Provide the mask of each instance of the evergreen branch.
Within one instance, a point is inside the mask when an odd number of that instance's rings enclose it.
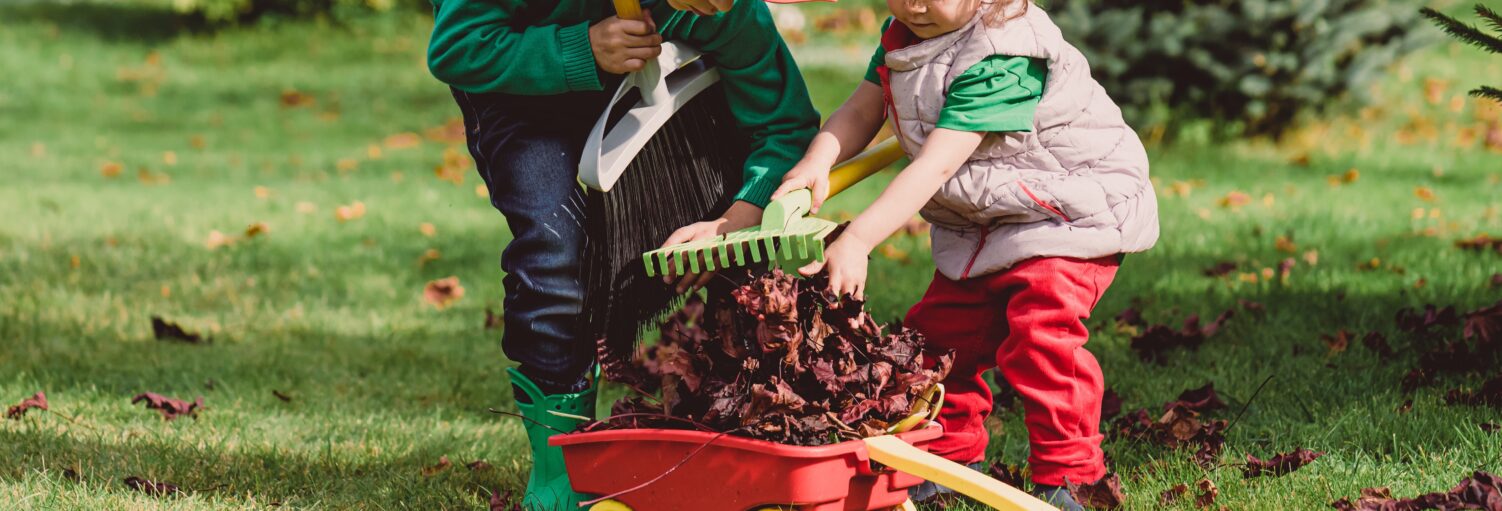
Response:
[[[1470,95],[1481,98],[1489,99],[1497,102],[1502,103],[1502,89],[1486,86],[1481,86],[1468,92]]]
[[[1450,35],[1466,43],[1494,53],[1502,53],[1502,39],[1485,34],[1475,27],[1463,23],[1430,8],[1425,7],[1420,9],[1421,14],[1430,19],[1444,31]]]
[[[1502,16],[1481,4],[1477,4],[1475,7],[1475,12],[1486,21],[1491,27],[1494,30],[1502,34]]]

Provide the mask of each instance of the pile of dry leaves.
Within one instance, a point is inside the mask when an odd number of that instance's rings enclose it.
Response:
[[[821,276],[804,281],[774,270],[732,290],[710,291],[708,303],[695,298],[661,324],[659,342],[641,349],[629,362],[602,352],[605,377],[633,387],[639,395],[618,401],[609,420],[588,426],[586,430],[621,428],[698,428],[797,445],[819,445],[880,434],[892,423],[906,416],[920,394],[949,373],[952,354],[924,354],[922,335],[899,326],[890,329],[874,321],[859,302],[828,295]]]

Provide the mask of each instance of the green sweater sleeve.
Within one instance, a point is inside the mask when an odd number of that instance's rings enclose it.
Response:
[[[993,55],[972,66],[955,78],[951,84],[937,126],[952,130],[977,132],[1032,131],[1035,110],[1041,100],[1047,75],[1047,63],[1045,59],[999,55]]]
[[[501,92],[526,95],[542,95],[602,89],[589,42],[587,22],[516,27],[515,15],[523,8],[522,0],[434,0],[435,23],[428,50],[428,67],[436,78],[466,92]]]
[[[737,125],[750,139],[750,153],[744,165],[744,185],[734,198],[764,208],[786,172],[800,160],[818,129],[820,116],[813,106],[804,80],[788,48],[779,35],[765,4],[759,0],[737,0],[731,11],[714,17],[703,17],[672,10],[662,1],[652,13],[666,39],[684,41],[703,50],[721,74],[721,82]]]

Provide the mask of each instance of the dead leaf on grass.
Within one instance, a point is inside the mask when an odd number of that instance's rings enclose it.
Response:
[[[451,467],[452,463],[446,455],[442,455],[439,460],[438,463],[432,466],[424,467],[421,472],[424,477],[431,477],[445,471]]]
[[[169,341],[178,341],[191,344],[197,344],[204,341],[201,335],[195,332],[189,332],[184,329],[175,323],[164,319],[160,316],[152,315],[150,318],[154,337],[158,340]]]
[[[1078,485],[1066,480],[1066,485],[1068,489],[1078,502],[1088,508],[1097,509],[1117,509],[1125,498],[1122,492],[1120,480],[1116,474],[1110,473],[1098,481],[1086,484]]]
[[[174,398],[168,397],[158,394],[148,392],[132,397],[131,404],[145,401],[147,409],[157,410],[162,416],[164,420],[170,421],[185,415],[196,419],[198,412],[204,408],[203,397],[197,397],[195,401],[191,403]]]
[[[1329,334],[1321,334],[1320,337],[1328,347],[1328,355],[1332,356],[1344,352],[1348,347],[1353,334],[1345,329],[1341,329],[1333,335]]]
[[[1249,478],[1265,475],[1280,476],[1297,470],[1325,454],[1321,452],[1308,450],[1303,448],[1297,448],[1293,451],[1288,453],[1279,453],[1266,461],[1247,453],[1247,461],[1243,471],[1244,477]]]
[[[418,134],[410,132],[404,132],[391,135],[384,139],[383,144],[387,149],[406,149],[416,147],[421,143],[421,138]]]
[[[488,503],[489,511],[523,511],[521,499],[514,497],[513,493],[509,490],[500,490],[492,493]]]
[[[6,419],[20,420],[23,415],[29,410],[34,408],[45,411],[49,410],[49,405],[43,392],[37,392],[32,396],[23,400],[16,405],[9,407],[6,412]]]
[[[1195,483],[1200,493],[1195,499],[1196,507],[1205,508],[1213,506],[1215,501],[1219,494],[1219,491],[1216,485],[1208,479],[1202,479]]]
[[[1347,497],[1331,503],[1332,507],[1340,511],[1384,511],[1438,509],[1446,511],[1466,509],[1496,510],[1502,507],[1502,478],[1478,469],[1447,492],[1432,492],[1409,498],[1393,498],[1389,489],[1385,487],[1375,488],[1363,488],[1355,503]]]
[[[431,281],[424,286],[423,299],[441,310],[463,297],[465,291],[456,275]]]
[[[337,207],[335,213],[335,218],[341,222],[346,222],[358,219],[364,216],[366,212],[366,207],[362,201],[356,201],[348,205],[342,205]]]
[[[124,484],[129,488],[138,492],[153,496],[168,496],[180,493],[180,489],[177,485],[170,483],[153,481],[137,476],[130,476],[124,479]]]
[[[1171,506],[1187,493],[1188,487],[1186,484],[1180,483],[1161,493],[1159,499],[1160,505],[1166,507]]]

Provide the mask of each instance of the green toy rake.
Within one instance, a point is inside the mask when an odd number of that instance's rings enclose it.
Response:
[[[648,276],[713,271],[765,262],[769,268],[779,268],[795,274],[798,267],[824,259],[825,238],[839,225],[832,221],[808,216],[811,206],[811,190],[801,189],[787,194],[771,202],[764,210],[761,225],[728,233],[714,238],[678,244],[647,252],[643,257]],[[833,196],[891,164],[904,154],[893,137],[877,144],[831,170],[829,181],[829,196]]]

